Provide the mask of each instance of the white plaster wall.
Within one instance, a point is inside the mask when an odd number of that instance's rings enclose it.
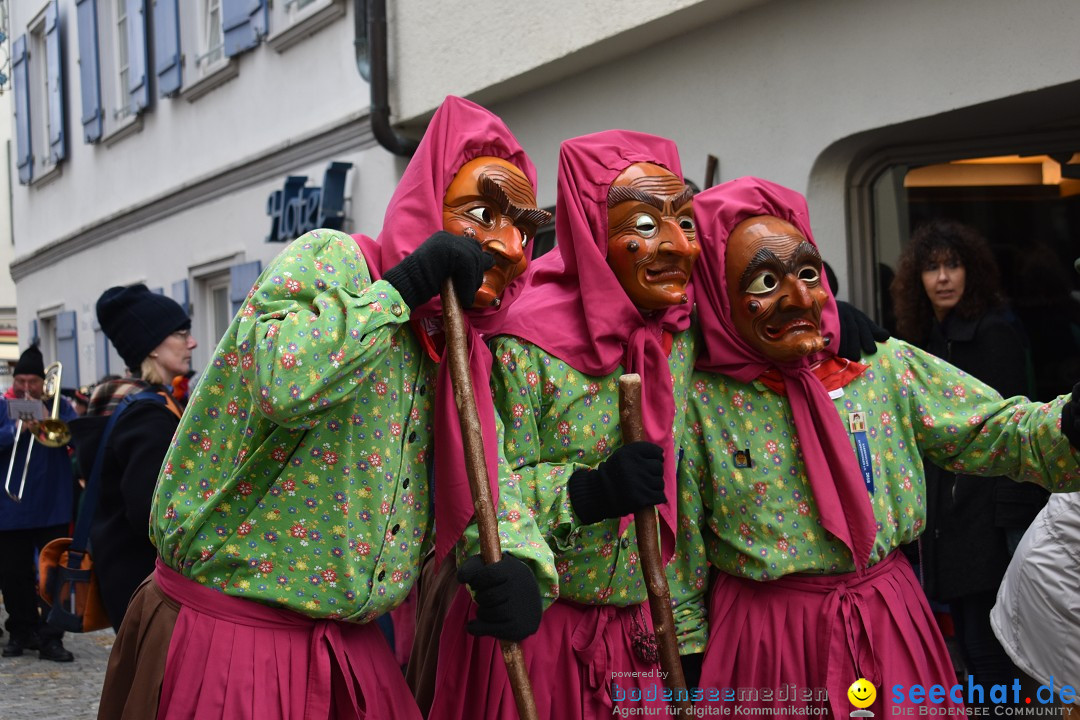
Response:
[[[394,79],[392,109],[397,119],[408,120],[428,114],[448,94],[474,97],[482,102],[492,102],[555,81],[582,68],[622,56],[768,0],[546,0],[542,2],[504,2],[497,0],[462,0],[453,4],[431,0],[389,0],[388,9]]]
[[[859,0],[775,0],[607,64],[582,70],[554,84],[490,105],[517,135],[538,166],[541,204],[553,204],[558,143],[565,138],[617,126],[665,135],[679,143],[685,174],[701,183],[708,152],[720,157],[721,181],[751,174],[765,177],[809,194],[814,232],[828,259],[845,255],[845,164],[825,163],[812,171],[824,150],[842,139],[861,132],[1080,79],[1080,48],[1074,37],[1080,22],[1080,3],[1064,0],[1017,3],[1007,0],[908,0],[902,3]],[[848,285],[840,262],[841,285]]]
[[[88,145],[83,142],[75,0],[61,0],[60,9],[64,39],[67,109],[68,155],[59,178],[43,186],[19,187],[14,198],[18,252],[22,256],[150,198],[162,196],[185,185],[288,144],[296,138],[340,124],[347,117],[367,113],[369,90],[356,68],[353,46],[352,1],[345,2],[350,12],[313,37],[278,53],[264,44],[237,57],[240,76],[191,103],[183,98],[153,98],[153,106],[143,114],[143,130],[112,145]],[[44,0],[13,0],[11,26],[13,37],[25,32],[28,21],[44,7]],[[193,66],[195,53],[186,49],[185,84]]]

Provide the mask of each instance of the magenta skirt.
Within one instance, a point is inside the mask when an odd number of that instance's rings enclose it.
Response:
[[[884,560],[865,571],[836,575],[793,575],[765,583],[720,573],[711,588],[709,615],[711,634],[705,652],[701,683],[706,698],[699,704],[725,709],[728,717],[761,716],[761,712],[740,713],[738,709],[773,708],[779,717],[792,707],[819,709],[818,716],[847,717],[856,709],[847,698],[848,687],[861,676],[876,686],[877,700],[868,708],[879,718],[893,716],[894,686],[902,685],[904,704],[910,706],[908,691],[912,685],[953,687],[957,681],[947,648],[908,560],[896,550]],[[946,696],[943,703],[923,706],[936,709],[964,707]]]
[[[652,632],[648,604],[633,607],[587,606],[558,600],[545,611],[539,630],[521,643],[539,716],[542,720],[608,719],[616,709],[664,705],[657,665],[639,660],[633,653],[631,643],[636,625]],[[466,632],[466,623],[475,617],[475,606],[465,586],[460,588],[448,612],[441,635],[435,694],[428,720],[517,720],[518,715],[499,643],[490,637],[476,637]]]
[[[155,571],[155,581],[164,593],[181,605],[168,650],[158,715],[159,720],[352,720],[357,718],[417,720],[421,717],[388,644],[374,623],[360,624],[315,619],[230,596],[195,583],[159,562]]]

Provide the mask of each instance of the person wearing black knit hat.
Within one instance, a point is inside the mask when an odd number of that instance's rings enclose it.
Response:
[[[156,364],[163,365],[162,369],[172,373],[151,382],[171,382],[173,376],[185,374],[190,368],[190,354],[195,345],[189,333],[184,333],[192,327],[190,318],[180,305],[170,298],[151,292],[143,283],[127,287],[113,287],[105,291],[98,300],[96,308],[99,324],[129,369],[138,377],[146,377],[146,370],[158,369],[144,365],[147,359],[161,360],[163,350],[178,350],[180,357],[170,356]],[[165,348],[166,344],[172,336],[184,341]]]
[[[66,536],[72,516],[74,480],[67,447],[51,448],[31,440],[33,428],[8,418],[8,399],[43,400],[45,365],[41,351],[34,344],[21,355],[14,369],[14,385],[0,401],[0,465],[10,469],[10,493],[0,491],[0,587],[8,617],[5,624],[10,636],[2,651],[3,658],[21,656],[25,650],[37,649],[40,658],[60,662],[73,661],[73,655],[61,645],[63,632],[45,624],[37,595],[34,552],[53,539]],[[70,423],[77,415],[65,398],[59,401],[59,420]],[[21,480],[26,467],[25,484]]]
[[[151,292],[144,284],[130,286],[109,288],[100,296],[96,306],[98,322],[131,372],[127,377],[106,381],[96,387],[84,417],[72,423],[79,465],[85,471],[93,466],[106,416],[110,414],[125,396],[146,391],[159,394],[165,403],[152,399],[135,401],[116,422],[104,453],[99,500],[90,535],[103,603],[112,626],[118,629],[126,612],[130,595],[153,569],[156,553],[147,536],[152,496],[160,467],[182,412],[171,392],[172,379],[191,371],[191,354],[197,343],[190,333],[191,321],[184,309],[170,298]]]

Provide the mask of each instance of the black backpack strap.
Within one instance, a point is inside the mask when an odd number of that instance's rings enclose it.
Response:
[[[69,553],[69,566],[79,567],[88,543],[90,530],[100,492],[100,480],[107,442],[117,421],[126,409],[136,402],[143,401],[152,401],[163,405],[167,404],[166,400],[155,391],[142,391],[123,398],[111,415],[100,438],[92,470],[88,478]]]

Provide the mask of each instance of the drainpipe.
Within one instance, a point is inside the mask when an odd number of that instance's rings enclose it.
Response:
[[[418,145],[417,141],[398,135],[390,124],[389,90],[387,48],[386,0],[354,0],[354,47],[358,71],[370,85],[370,112],[372,132],[379,144],[392,153],[404,157],[412,157]]]

